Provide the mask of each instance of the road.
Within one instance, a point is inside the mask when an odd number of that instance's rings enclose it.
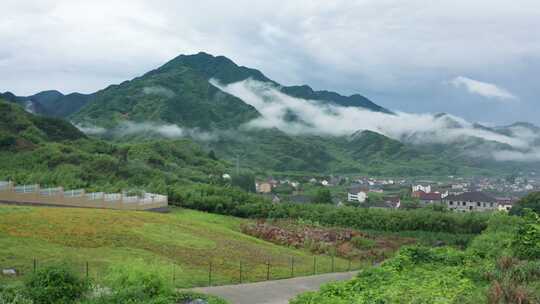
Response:
[[[289,299],[293,298],[297,295],[305,292],[318,290],[322,284],[334,281],[348,280],[355,276],[357,272],[348,272],[346,273],[335,273],[304,277],[272,281],[235,285],[200,288],[193,289],[193,291],[209,294],[221,297],[227,300],[232,304],[288,304]]]

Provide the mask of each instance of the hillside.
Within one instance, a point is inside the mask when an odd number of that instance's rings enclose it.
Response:
[[[253,79],[273,84],[285,93],[301,98],[318,100],[345,106],[353,106],[375,111],[390,112],[360,95],[344,96],[328,91],[314,91],[308,86],[283,87],[257,70],[239,66],[229,59],[222,56],[215,57],[204,52],[194,55],[181,55],[158,68],[132,80],[111,86],[93,94],[89,103],[69,118],[78,124],[87,125],[94,125],[111,128],[123,121],[143,122],[148,121],[176,124],[182,127],[209,130],[235,128],[259,116],[257,110],[241,100],[218,89],[209,83],[209,79],[216,79],[225,84],[249,79]]]
[[[213,176],[221,176],[228,166],[226,163],[212,158],[196,144],[188,140],[147,140],[134,143],[116,144],[87,137],[70,123],[59,119],[38,116],[25,112],[19,105],[0,101],[0,114],[3,118],[0,122],[0,180],[13,180],[20,184],[29,183],[39,183],[46,186],[63,186],[70,189],[83,188],[101,191],[114,191],[136,189],[166,193],[168,184],[183,184],[197,182],[209,182]]]
[[[29,97],[18,97],[10,93],[3,94],[4,98],[24,106],[27,110],[51,116],[65,117],[90,135],[96,135],[113,142],[133,143],[158,138],[172,140],[186,137],[216,154],[222,159],[232,161],[241,156],[243,165],[255,170],[321,173],[357,173],[375,175],[491,175],[513,173],[517,171],[540,169],[537,150],[540,146],[540,133],[536,127],[529,124],[521,123],[505,127],[488,127],[478,124],[471,124],[449,114],[400,117],[401,113],[393,113],[358,94],[347,96],[328,91],[315,91],[309,85],[284,87],[255,69],[238,65],[224,56],[213,56],[203,52],[193,55],[180,55],[160,67],[141,76],[104,89],[89,95],[75,93],[66,95],[56,91],[45,91]],[[259,85],[269,86],[269,92],[258,92],[252,87],[243,95],[226,89],[227,85],[247,79],[260,81]],[[331,130],[347,116],[346,129]],[[418,118],[432,127],[419,124],[419,128],[414,127]],[[260,99],[259,105],[248,100],[251,94],[254,99]],[[299,132],[297,126],[305,127],[310,132]],[[357,122],[369,133],[355,128]],[[263,128],[254,127],[254,123],[263,123]],[[376,125],[362,124],[363,119]],[[302,112],[305,106],[311,107],[309,111]],[[270,106],[270,114],[263,109]],[[405,129],[397,129],[403,124]]]
[[[239,99],[223,92],[214,87],[198,72],[188,67],[183,66],[173,69],[152,71],[143,76],[109,87],[94,94],[92,101],[71,117],[74,122],[83,125],[99,126],[108,128],[116,126],[122,121],[143,122],[149,121],[174,124],[189,128],[196,128],[205,130],[235,128],[244,123],[258,116],[258,112],[252,107],[246,104]]]
[[[157,70],[160,71],[165,71],[178,68],[180,66],[187,66],[199,72],[208,79],[215,79],[224,84],[228,84],[248,79],[251,79],[272,84],[278,88],[284,93],[292,96],[305,99],[316,100],[327,103],[331,103],[344,106],[358,107],[373,111],[380,112],[391,113],[390,111],[374,103],[365,97],[359,94],[355,94],[350,96],[344,96],[335,92],[327,91],[314,91],[309,85],[289,86],[283,86],[277,82],[266,77],[261,71],[243,66],[239,66],[227,57],[221,56],[214,56],[203,52],[193,55],[181,55],[170,61]]]
[[[239,264],[243,263],[243,282],[266,280],[266,262],[271,261],[271,276],[275,278],[290,276],[290,261],[294,256],[297,275],[312,273],[313,255],[308,252],[275,245],[243,234],[240,226],[248,220],[181,209],[175,209],[169,214],[86,209],[23,207],[0,205],[0,269],[14,268],[26,273],[32,271],[34,258],[39,268],[63,261],[76,269],[81,275],[85,274],[85,265],[88,261],[89,275],[100,283],[110,266],[128,265],[158,272],[172,282],[174,273],[174,284],[178,287],[207,286],[209,276],[209,263],[213,262],[212,284],[238,283],[239,278]],[[331,259],[327,256],[317,256],[319,273],[330,271]],[[349,263],[343,259],[335,258],[335,269],[347,269]]]
[[[0,121],[0,147],[7,149],[20,149],[42,143],[47,142],[54,142],[74,140],[86,138],[83,133],[69,123],[63,120],[49,117],[32,115],[16,104],[7,102],[0,100],[0,117],[3,117]]]
[[[496,164],[492,161],[483,161],[479,159],[469,159],[456,153],[443,145],[439,151],[434,150],[432,146],[425,148],[404,144],[374,132],[365,131],[356,133],[350,136],[341,136],[335,137],[327,136],[289,135],[277,129],[231,132],[222,134],[215,140],[200,143],[208,150],[214,150],[219,157],[233,161],[239,156],[242,166],[279,173],[280,172],[311,174],[318,173],[339,173],[364,174],[378,176],[419,176],[480,175],[500,174],[506,170],[511,170],[523,165],[510,164],[507,168],[502,164]]]
[[[65,95],[55,90],[45,91],[29,96],[21,97],[23,96],[16,96],[12,93],[8,92],[4,93],[0,93],[0,97],[8,101],[14,102],[25,107],[28,110],[34,113],[47,116],[64,118],[76,112],[89,102],[92,97],[92,94],[73,93]]]

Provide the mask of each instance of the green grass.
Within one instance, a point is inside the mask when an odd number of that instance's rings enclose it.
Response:
[[[314,258],[309,252],[275,245],[240,233],[240,225],[247,220],[177,208],[173,208],[171,213],[165,214],[145,212],[132,212],[92,209],[27,207],[0,205],[0,269],[15,268],[24,275],[32,271],[34,258],[38,267],[64,261],[84,276],[87,262],[89,266],[89,276],[98,281],[104,278],[110,265],[145,263],[150,271],[158,271],[170,279],[178,287],[204,286],[208,284],[210,261],[212,265],[212,283],[216,285],[239,282],[240,266],[242,262],[244,282],[265,280],[267,275],[267,261],[271,262],[270,275],[272,279],[289,277],[291,273],[291,260],[294,259],[295,276],[312,274]],[[316,256],[316,271],[320,273],[332,271],[331,256]],[[348,261],[335,257],[334,271],[348,270]],[[353,268],[361,267],[359,262],[353,262]],[[0,282],[7,279],[0,277]]]

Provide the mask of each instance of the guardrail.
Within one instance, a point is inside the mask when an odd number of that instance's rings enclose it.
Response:
[[[121,193],[110,193],[98,192],[86,193],[84,189],[76,189],[66,190],[62,187],[48,188],[41,188],[39,184],[29,185],[15,185],[14,183],[6,181],[0,181],[0,201],[25,204],[64,206],[76,207],[97,208],[128,210],[144,210],[164,208],[168,206],[168,196],[151,193],[143,193],[140,195],[129,195],[125,192]]]

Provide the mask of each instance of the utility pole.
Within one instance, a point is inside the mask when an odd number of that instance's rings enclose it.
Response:
[[[240,157],[238,153],[236,156],[236,175],[239,176],[240,170]]]

